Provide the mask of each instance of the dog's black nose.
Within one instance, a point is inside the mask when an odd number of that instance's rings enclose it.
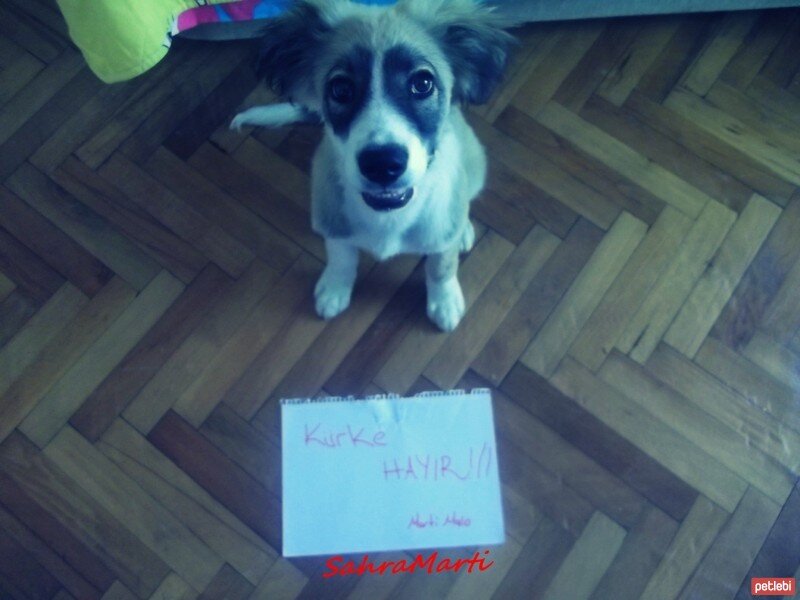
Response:
[[[378,146],[371,146],[364,149],[358,156],[358,164],[361,172],[366,178],[374,183],[385,186],[394,182],[405,172],[408,160],[408,152],[404,147],[395,144]]]

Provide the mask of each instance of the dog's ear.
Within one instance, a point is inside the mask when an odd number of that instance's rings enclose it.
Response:
[[[268,23],[264,29],[262,43],[257,62],[257,73],[259,78],[263,77],[269,87],[279,94],[291,100],[299,100],[310,91],[314,57],[330,28],[322,17],[318,8],[309,2],[301,1],[295,4],[292,9]]]
[[[450,63],[454,74],[453,100],[460,103],[481,104],[487,102],[502,79],[508,63],[511,46],[515,43],[515,39],[503,30],[501,21],[486,7],[478,6],[469,13],[437,24],[433,31]]]

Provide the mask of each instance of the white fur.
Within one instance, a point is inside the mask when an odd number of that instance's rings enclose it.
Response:
[[[488,19],[491,11],[471,0],[400,0],[394,8],[358,5],[345,0],[313,0],[329,26],[352,27],[353,20],[366,22],[369,27],[358,32],[360,44],[368,43],[375,54],[369,102],[360,112],[344,139],[335,135],[329,124],[312,161],[312,227],[325,238],[328,262],[315,288],[316,312],[327,320],[347,309],[356,277],[359,249],[381,260],[403,253],[430,255],[425,274],[428,294],[427,314],[438,327],[448,332],[455,328],[465,313],[465,300],[457,278],[458,252],[470,251],[476,236],[468,217],[469,204],[485,185],[486,154],[458,107],[449,102],[454,75],[442,51],[429,35],[417,35],[422,26],[466,18]],[[434,156],[429,156],[426,144],[418,137],[412,124],[383,96],[382,52],[396,43],[411,44],[436,68],[446,108]],[[385,213],[367,206],[362,195],[371,185],[361,174],[357,156],[366,146],[398,143],[408,150],[408,168],[392,189],[414,188],[413,198],[404,206]],[[320,58],[314,72],[307,73],[307,80],[296,86],[295,100],[303,103],[302,107],[287,103],[249,109],[235,117],[230,127],[237,129],[244,125],[277,126],[305,120],[310,112],[322,112],[322,92],[337,56],[329,52]]]
[[[230,129],[240,131],[243,126],[247,125],[269,127],[279,127],[302,121],[306,115],[306,111],[301,107],[291,103],[280,103],[268,105],[257,106],[244,111],[235,116],[230,125]]]

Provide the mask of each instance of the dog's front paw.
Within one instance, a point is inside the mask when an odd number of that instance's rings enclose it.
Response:
[[[428,292],[427,313],[433,323],[446,332],[453,331],[459,323],[465,312],[465,300],[458,280],[454,277],[448,281],[433,287],[429,286]]]
[[[231,122],[229,126],[231,130],[239,132],[243,126],[250,124],[248,116],[249,110],[246,110],[236,115]]]
[[[465,253],[469,252],[472,248],[474,244],[475,240],[475,232],[473,224],[469,221],[468,221],[459,241],[459,253]]]
[[[326,270],[320,278],[315,287],[316,313],[322,318],[326,320],[334,318],[341,313],[349,306],[353,286],[340,281],[328,271]]]

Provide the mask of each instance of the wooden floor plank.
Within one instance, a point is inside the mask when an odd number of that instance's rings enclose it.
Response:
[[[756,195],[751,200],[732,227],[705,271],[688,297],[664,336],[665,341],[688,356],[693,357],[714,324],[745,271],[781,213],[778,207],[765,199]]]
[[[5,147],[8,140],[55,95],[74,77],[84,68],[85,64],[79,53],[69,51],[62,54],[54,61],[45,68],[32,80],[31,84],[25,87],[0,109],[0,142]]]
[[[520,243],[537,222],[559,237],[565,237],[577,218],[576,213],[490,155],[486,188],[471,206],[472,215],[514,243]],[[497,119],[501,123],[505,122],[506,111]]]
[[[495,128],[523,144],[531,154],[532,162],[544,164],[553,163],[560,169],[574,177],[577,181],[600,193],[603,198],[611,201],[617,210],[610,209],[604,219],[613,219],[620,208],[648,223],[653,223],[665,204],[658,196],[627,178],[594,155],[584,152],[576,142],[561,135],[513,107],[508,107],[495,122]],[[551,224],[550,210],[542,215],[544,211],[534,205],[536,219],[552,231],[563,237]],[[596,210],[606,208],[602,205],[589,205],[582,209],[574,198],[575,210],[589,218]],[[561,196],[554,206],[559,208],[567,201]],[[593,217],[595,223],[607,230],[610,223],[604,224]]]
[[[756,407],[771,415],[796,431],[800,433],[800,415],[797,410],[796,394],[789,386],[770,377],[768,373],[739,354],[734,352],[713,337],[708,337],[700,349],[696,358],[697,363],[744,396]]]
[[[744,578],[757,553],[778,515],[779,506],[751,487],[746,493],[704,558],[678,598],[734,596],[738,590],[738,585]]]
[[[136,345],[92,393],[88,397],[70,419],[70,423],[78,432],[91,441],[96,441],[102,433],[146,384],[185,339],[200,323],[206,313],[230,286],[231,280],[215,266],[210,265],[189,285]]]
[[[528,81],[535,69],[545,60],[564,34],[564,29],[559,27],[557,23],[532,24],[524,28],[517,29],[516,33],[520,42],[520,48],[512,54],[506,80],[503,87],[485,104],[471,109],[489,123],[493,123],[498,116],[503,112],[523,85]]]
[[[800,436],[777,419],[764,412],[752,409],[752,405],[749,400],[726,385],[725,380],[717,378],[670,347],[662,343],[651,356],[646,365],[649,371],[721,422],[727,424],[732,431],[738,432],[746,443],[771,456],[796,474],[800,468]]]
[[[604,598],[635,599],[640,598],[649,580],[666,551],[678,528],[678,524],[656,508],[645,508],[634,525],[629,529],[622,546],[592,594],[592,598],[600,599]]]
[[[2,34],[10,37],[22,45],[39,59],[48,63],[52,62],[64,52],[68,45],[66,41],[54,32],[38,26],[36,21],[29,15],[10,6],[4,6],[0,11],[3,25],[0,29]]]
[[[14,284],[18,292],[40,305],[47,301],[64,283],[64,278],[24,244],[19,241],[8,231],[0,226],[0,268],[4,273]],[[13,292],[6,297],[12,296]]]
[[[482,295],[477,300],[456,331],[450,336],[425,369],[424,375],[443,389],[452,388],[463,375],[493,332],[506,316],[536,275],[558,246],[559,239],[540,228],[535,228],[508,258]]]
[[[276,559],[275,551],[171,462],[134,429],[118,418],[104,434],[98,448],[126,474],[162,505],[175,507],[173,514],[212,551],[252,583],[258,583],[266,574]]]
[[[92,169],[96,169],[154,112],[175,92],[175,85],[197,69],[211,54],[214,48],[207,46],[176,45],[171,50],[171,56],[176,56],[178,60],[163,61],[148,73],[146,80],[123,102],[118,105],[117,112],[75,150],[74,155]]]
[[[800,244],[797,236],[800,231],[800,202],[794,198],[783,211],[773,229],[762,246],[712,329],[712,334],[733,348],[738,348],[746,345],[755,333],[773,299],[800,256]]]
[[[24,596],[45,598],[54,596],[60,587],[58,580],[37,561],[35,557],[23,548],[17,541],[4,531],[0,530],[0,575]]]
[[[138,393],[123,412],[124,418],[141,432],[146,434],[152,429],[180,395],[202,371],[206,365],[224,344],[228,337],[242,322],[247,314],[269,290],[275,278],[274,272],[256,260],[244,276],[231,286],[228,293],[205,314],[203,320],[164,363],[161,368]]]
[[[173,598],[177,600],[189,600],[198,596],[199,592],[193,589],[178,575],[172,572],[163,580],[157,589],[150,598],[161,600],[162,599]]]
[[[281,547],[280,516],[280,501],[197,432],[174,412],[168,412],[147,437],[150,442],[206,491],[272,547],[276,549]]]
[[[639,81],[636,87],[637,92],[658,104],[662,102],[702,50],[714,25],[714,18],[719,19],[719,15],[703,14],[682,15],[675,32]]]
[[[572,445],[612,473],[675,519],[682,520],[688,512],[697,495],[696,491],[668,471],[652,457],[641,451],[633,444],[572,399],[564,395],[547,381],[525,367],[519,366],[512,371],[501,386],[501,390]]]
[[[95,295],[111,278],[113,274],[110,269],[35,210],[4,188],[0,188],[0,201],[4,205],[0,217],[0,223],[8,231],[45,261],[55,270],[90,297]]]
[[[521,86],[511,103],[530,116],[535,116],[542,107],[550,100],[584,56],[590,50],[606,25],[600,21],[595,21],[581,24],[571,31],[571,35],[562,38],[562,43],[555,45],[537,68],[532,72],[525,85]]]
[[[748,87],[762,68],[790,24],[793,17],[792,10],[778,10],[764,11],[758,15],[758,21],[745,38],[736,52],[720,74],[720,80],[725,82],[739,89],[744,89]]]
[[[642,242],[636,249],[571,345],[569,352],[574,358],[592,370],[597,370],[615,345],[621,329],[629,318],[641,305],[668,265],[669,257],[677,251],[689,228],[689,219],[675,209],[668,208],[663,211],[655,224],[650,228]]]
[[[0,536],[8,536],[12,542],[16,542],[23,553],[29,556],[39,564],[46,574],[45,579],[51,576],[64,588],[70,591],[73,596],[80,598],[97,599],[101,598],[102,592],[87,581],[33,532],[20,521],[0,506]],[[13,485],[13,482],[3,481],[3,485]],[[14,557],[8,557],[5,559],[14,561]]]
[[[257,586],[252,595],[253,600],[268,600],[275,597],[296,598],[307,583],[308,580],[306,576],[285,559],[279,557],[261,583]]]
[[[574,538],[550,519],[545,517],[523,548],[501,584],[496,591],[492,598],[518,597],[523,596],[539,599],[543,597],[544,592],[554,576],[558,567],[569,553],[574,545]]]
[[[496,422],[523,453],[563,479],[564,483],[591,501],[594,506],[625,527],[633,527],[646,504],[640,496],[621,481],[568,444],[556,433],[499,393],[494,394]]]
[[[642,25],[641,21],[633,20],[619,20],[609,22],[569,75],[561,84],[552,97],[554,101],[574,112],[579,112],[584,104],[604,79],[610,68],[618,62],[633,42]]]
[[[548,377],[554,373],[560,361],[567,353],[570,347],[612,283],[646,234],[646,224],[623,212],[589,260],[521,357],[521,362],[543,376]]]
[[[42,562],[52,561],[58,564],[56,568],[49,567],[68,589],[83,594],[100,596],[114,581],[114,576],[101,557],[94,553],[61,524],[54,515],[46,510],[8,475],[0,474],[3,485],[2,492],[3,518],[4,528],[19,538],[23,538],[36,548],[44,547],[53,554],[44,558]],[[42,554],[49,554],[46,550],[42,549]]]
[[[54,337],[42,350],[37,361],[30,364],[6,391],[0,400],[0,440],[5,439],[18,424],[35,408],[37,404],[83,354],[106,330],[133,300],[134,291],[122,281],[115,278],[108,285],[77,313],[76,317]]]
[[[245,168],[232,158],[205,143],[190,159],[189,164],[218,186],[226,190],[243,205],[282,231],[297,244],[321,260],[325,259],[324,245],[319,238],[311,233],[308,227],[308,214],[279,192],[266,180]]]
[[[793,193],[795,186],[776,175],[739,146],[723,143],[711,132],[697,126],[695,122],[635,91],[630,96],[624,106],[650,127],[689,149],[690,151],[746,185],[756,192],[782,206],[786,204]]]
[[[187,77],[180,78],[171,87],[171,91],[157,107],[124,142],[119,148],[123,154],[136,163],[142,163],[171,134],[175,127],[175,123],[183,120],[194,110],[211,91],[218,86],[247,54],[247,42],[238,42],[215,46]],[[200,43],[207,46],[213,42]]]
[[[713,257],[735,219],[735,213],[718,203],[712,202],[707,205],[703,213],[692,226],[673,260],[663,275],[651,290],[647,298],[627,324],[617,342],[617,347],[624,353],[628,353],[637,361],[644,362],[665,333],[699,278],[705,270],[708,262]]]
[[[672,92],[665,102],[664,106],[691,120],[700,128],[713,135],[724,143],[734,147],[741,148],[754,160],[781,178],[795,185],[800,184],[800,165],[797,158],[791,153],[781,152],[767,136],[730,115],[721,111],[702,99],[698,98],[690,93],[679,88]]]
[[[794,533],[800,520],[800,488],[796,485],[790,497],[781,510],[748,573],[744,578],[736,598],[747,598],[751,594],[749,585],[751,577],[760,577],[759,573],[773,573],[775,577],[788,577],[795,576],[796,565],[800,562],[800,540]]]
[[[2,48],[2,72],[0,72],[0,105],[3,105],[28,84],[45,66],[41,61],[25,50],[3,36],[0,40],[0,48]]]
[[[420,262],[409,277],[400,287],[375,320],[350,351],[325,384],[326,392],[343,396],[362,393],[402,342],[406,335],[413,329],[414,317],[424,312],[426,298],[424,264]]]
[[[487,145],[493,148],[492,156],[517,175],[525,179],[565,205],[571,210],[581,215],[604,230],[611,225],[619,213],[619,208],[590,186],[573,176],[569,175],[546,156],[530,151],[526,146],[497,129],[488,126],[479,119],[473,119],[473,123],[480,138]]]
[[[202,589],[209,583],[214,573],[222,563],[221,559],[161,505],[148,495],[107,458],[71,428],[65,427],[44,450],[43,454],[65,473],[77,482],[107,510],[119,520],[125,522],[127,527],[165,562],[192,585]]]
[[[0,343],[5,343],[11,339],[25,324],[34,314],[38,305],[33,299],[22,293],[18,290],[14,290],[11,294],[4,299],[0,304]]]
[[[718,503],[727,510],[733,510],[747,488],[746,481],[704,452],[633,401],[595,377],[572,360],[567,357],[554,375],[553,383],[563,393],[577,397],[580,404],[610,427],[644,451],[652,455],[661,463],[686,482]]]
[[[667,170],[651,162],[615,138],[579,118],[573,113],[558,104],[551,102],[544,107],[536,119],[544,126],[573,143],[584,152],[605,163],[613,169],[650,192],[664,202],[673,206],[690,217],[696,218],[708,203],[714,200]]]
[[[290,316],[292,307],[307,296],[312,273],[316,276],[317,266],[312,258],[305,256],[300,258],[274,286],[234,332],[212,360],[175,401],[173,409],[193,425],[199,427],[228,390],[245,371],[247,367],[279,331],[286,318]]]
[[[602,235],[598,229],[585,220],[579,220],[566,238],[553,253],[538,275],[532,281],[473,362],[472,366],[477,372],[496,385],[503,380],[565,292],[569,288],[600,242]]]
[[[468,307],[456,331],[442,334],[426,318],[425,262],[414,254],[380,262],[364,253],[349,309],[328,322],[317,317],[312,289],[327,259],[324,241],[310,224],[313,155],[330,129],[309,123],[229,130],[235,112],[281,101],[254,69],[258,40],[203,41],[174,36],[162,61],[136,78],[109,85],[97,79],[72,41],[57,0],[8,0],[0,18],[0,596],[14,598],[488,598],[748,598],[751,576],[799,576],[800,373],[800,166],[800,8],[544,22],[515,26],[508,68],[488,103],[461,108],[487,153],[487,182],[469,209],[477,244],[458,267]],[[327,556],[282,559],[280,398],[406,394],[487,387],[492,393],[506,543],[491,547],[429,549],[446,559],[487,552],[492,565],[487,572],[325,578]],[[417,550],[372,553],[374,561],[415,558]]]
[[[104,572],[107,568],[113,577],[119,578],[125,585],[142,597],[149,597],[169,571],[169,567],[135,535],[77,483],[46,458],[40,455],[21,434],[15,433],[0,446],[0,466],[15,479],[16,483],[46,511],[52,515],[52,519],[43,521],[40,527],[56,527],[43,536],[54,548],[64,548],[73,565],[82,565],[85,572],[90,569],[98,573],[97,577],[109,577]],[[110,586],[114,581],[104,584]]]
[[[153,263],[145,257],[131,241],[108,223],[105,219],[94,212],[60,186],[32,166],[26,163],[6,182],[10,188],[25,201],[76,240],[117,274],[123,277],[137,289],[143,289],[158,272]]]
[[[219,224],[228,234],[239,240],[257,256],[280,272],[286,270],[299,255],[300,249],[283,234],[244,207],[185,163],[163,148],[159,148],[145,164],[145,169],[182,200],[209,220]]]
[[[793,13],[788,20],[789,22],[788,27],[766,62],[762,71],[763,76],[771,80],[779,86],[784,87],[789,83],[793,74],[791,66],[794,64],[792,59],[795,54],[795,49],[798,43],[796,33],[800,28],[800,20],[798,20],[797,15]]]
[[[699,496],[669,546],[665,555],[650,578],[640,598],[651,600],[677,596],[701,560],[730,515],[703,496]]]
[[[67,120],[86,103],[90,101],[102,91],[101,82],[85,67],[38,110],[21,124],[0,147],[0,178],[5,179],[35,153],[59,128]],[[14,104],[15,97],[7,106]],[[17,95],[25,94],[27,88]],[[36,105],[35,100],[30,103]]]
[[[680,24],[680,19],[676,17],[668,17],[660,19],[654,19],[646,21],[624,53],[617,64],[609,70],[605,78],[597,90],[597,94],[616,106],[621,106],[659,55],[674,36]]]
[[[674,429],[742,478],[779,504],[785,502],[793,487],[795,478],[791,472],[768,456],[761,453],[750,451],[751,441],[690,403],[684,398],[648,374],[644,368],[619,353],[610,355],[599,372],[600,378],[627,395],[666,425]]]
[[[744,40],[753,27],[758,17],[758,13],[747,11],[736,13],[728,13],[723,16],[713,38],[684,73],[681,83],[688,90],[700,96],[705,96],[737,51],[742,45]]]
[[[73,157],[66,160],[52,176],[57,183],[98,216],[100,221],[107,221],[111,227],[120,230],[130,242],[124,253],[131,265],[118,261],[117,271],[125,274],[142,288],[163,266],[185,283],[189,283],[207,262],[198,252],[169,229],[162,226],[134,203],[120,190]]]
[[[186,115],[183,119],[164,141],[164,147],[179,157],[185,160],[202,144],[221,122],[241,101],[247,90],[253,88],[258,82],[256,75],[252,68],[251,60],[246,59],[240,62],[203,100],[192,112]]]
[[[797,366],[800,360],[795,350],[796,346],[790,349],[783,345],[778,341],[764,333],[759,331],[753,337],[741,353],[751,361],[769,373],[776,379],[792,389],[798,385],[798,373]]]
[[[0,349],[0,396],[4,393],[9,387],[39,355],[47,345],[78,313],[85,305],[88,300],[77,288],[67,283],[62,286],[48,301],[25,325],[19,332]]]
[[[199,263],[203,263],[203,258],[208,257],[233,277],[238,277],[246,268],[254,256],[251,252],[216,224],[199,213],[162,186],[142,169],[116,152],[98,171],[105,178],[126,194],[131,200],[190,244],[202,255],[197,258]]]
[[[589,598],[622,545],[626,535],[625,530],[601,513],[596,511],[554,577],[542,598],[549,599],[571,598],[580,599]]]
[[[19,425],[19,429],[30,439],[42,448],[54,438],[89,395],[105,378],[158,320],[183,290],[182,284],[166,272],[162,272],[137,297],[133,299],[108,327],[57,382],[39,399],[36,406]]]
[[[739,213],[745,206],[753,194],[752,190],[738,179],[731,176],[727,169],[721,168],[685,144],[682,139],[674,138],[654,126],[651,119],[643,119],[627,104],[617,108],[594,95],[584,106],[580,114],[584,119],[625,144],[638,153],[689,183],[694,187]],[[649,194],[643,187],[637,185],[634,189],[637,194]]]
[[[797,306],[796,298],[800,285],[800,266],[796,263],[794,267],[787,273],[786,277],[768,307],[760,324],[759,328],[781,343],[789,344],[800,326],[800,311]],[[750,343],[754,342],[751,338]]]
[[[430,361],[445,342],[445,338],[437,331],[422,326],[411,331],[403,340],[391,358],[376,375],[375,383],[387,391],[404,394],[411,386],[414,381],[425,369]],[[459,270],[459,280],[463,290],[468,310],[476,301],[485,287],[511,253],[513,247],[506,240],[490,231],[477,244],[467,257]],[[426,324],[424,315],[419,315],[418,320],[419,325]]]

